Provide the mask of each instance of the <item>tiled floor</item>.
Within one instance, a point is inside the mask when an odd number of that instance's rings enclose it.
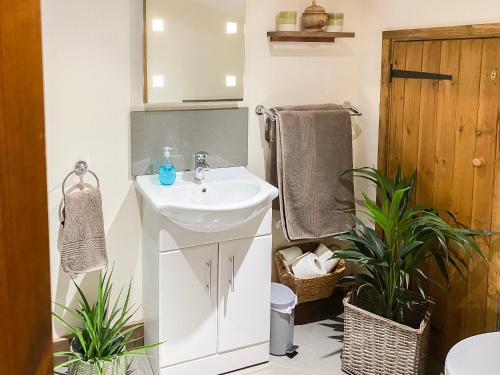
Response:
[[[341,315],[323,321],[297,326],[295,328],[295,344],[299,346],[297,355],[292,359],[285,357],[273,357],[272,355],[269,363],[233,372],[226,375],[341,375],[345,374],[341,370],[341,361],[340,357],[342,348],[343,332],[343,320]],[[152,375],[149,365],[145,359],[134,359],[132,375]],[[427,374],[432,375],[436,375],[440,374],[439,366],[434,365]]]
[[[319,322],[298,326],[295,327],[295,344],[299,346],[297,355],[292,359],[285,357],[271,357],[270,363],[231,373],[231,375],[333,375],[342,374],[340,356],[342,348],[343,330],[343,320],[340,316],[335,318]]]

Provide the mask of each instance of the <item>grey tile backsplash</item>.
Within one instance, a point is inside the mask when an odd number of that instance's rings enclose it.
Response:
[[[193,155],[198,151],[207,151],[209,155],[208,162],[212,168],[247,165],[248,161],[248,108],[236,108],[232,109],[184,110],[141,111],[131,112],[131,175],[134,176],[157,173],[162,158],[164,145],[173,147],[172,160],[178,172],[194,168]]]

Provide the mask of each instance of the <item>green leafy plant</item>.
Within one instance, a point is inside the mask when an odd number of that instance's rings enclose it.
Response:
[[[451,224],[441,218],[436,210],[411,204],[416,182],[416,171],[406,178],[398,167],[395,177],[391,179],[373,168],[354,169],[346,172],[373,182],[377,185],[378,204],[363,193],[363,198],[366,208],[365,212],[380,230],[380,235],[373,229],[366,225],[353,214],[358,228],[348,233],[337,236],[338,239],[352,241],[352,246],[334,252],[334,257],[352,261],[363,266],[366,271],[352,276],[346,276],[346,280],[356,283],[358,287],[358,293],[364,290],[372,296],[375,313],[399,323],[404,323],[404,309],[412,309],[417,304],[432,302],[426,293],[424,280],[444,287],[426,273],[423,267],[426,258],[432,258],[448,282],[448,264],[458,270],[462,276],[467,268],[466,257],[472,258],[474,252],[486,260],[476,241],[476,237],[494,234],[490,231],[469,229],[458,223],[449,212]]]
[[[55,303],[78,320],[78,326],[70,324],[62,317],[56,313],[52,313],[53,317],[72,333],[74,339],[71,351],[54,353],[55,357],[67,357],[66,361],[56,366],[55,369],[67,366],[79,361],[86,362],[95,366],[99,374],[103,374],[105,363],[114,361],[120,357],[141,356],[147,356],[145,350],[161,344],[155,344],[135,347],[128,350],[128,346],[143,338],[132,338],[133,333],[144,323],[133,324],[127,327],[127,324],[139,307],[130,304],[131,283],[130,282],[122,306],[120,303],[123,287],[113,304],[111,304],[111,295],[112,287],[111,278],[113,271],[99,274],[96,302],[90,304],[84,293],[73,279],[74,284],[77,289],[77,308],[71,308]]]

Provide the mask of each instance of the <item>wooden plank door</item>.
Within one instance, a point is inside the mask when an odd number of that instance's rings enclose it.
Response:
[[[52,347],[50,305],[50,285],[45,152],[41,39],[39,0],[0,1],[0,240],[0,350],[2,354],[0,361],[0,375],[37,375],[52,374]]]
[[[380,138],[381,148],[386,154],[380,159],[386,163],[378,167],[393,175],[399,163],[406,174],[417,169],[418,175],[416,194],[417,203],[434,207],[444,214],[447,210],[453,213],[461,223],[477,228],[500,230],[500,176],[499,125],[500,89],[496,75],[500,67],[500,38],[477,38],[473,39],[394,41],[391,48],[391,59],[394,69],[433,72],[453,75],[453,80],[431,80],[394,78],[389,85],[389,111],[386,135]],[[491,260],[490,266],[476,257],[468,261],[470,272],[466,280],[456,270],[450,270],[450,287],[445,291],[429,284],[430,293],[437,301],[433,319],[433,333],[430,346],[443,356],[451,346],[464,337],[495,329],[497,318],[496,305],[497,295],[500,291],[500,242],[496,239],[480,239],[481,248]],[[429,273],[440,281],[444,281],[438,269],[430,263]]]

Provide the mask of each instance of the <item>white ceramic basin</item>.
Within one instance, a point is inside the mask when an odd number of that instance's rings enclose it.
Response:
[[[179,172],[175,183],[171,186],[164,186],[160,184],[157,175],[143,176],[137,177],[137,188],[151,204],[155,210],[180,226],[193,231],[202,232],[216,232],[231,229],[242,225],[263,211],[271,201],[278,196],[278,189],[250,173],[244,167],[217,168],[207,172],[204,183],[194,182],[193,172]]]

